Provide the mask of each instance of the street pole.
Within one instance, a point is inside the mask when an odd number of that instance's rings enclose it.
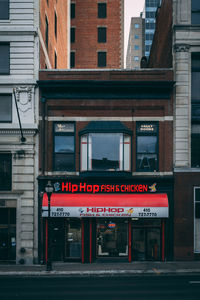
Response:
[[[48,183],[46,187],[45,188],[46,194],[47,192],[48,202],[48,219],[47,217],[48,223],[48,237],[47,254],[47,258],[46,269],[47,271],[51,271],[52,269],[51,252],[51,224],[50,226],[51,218],[50,214],[51,208],[51,197],[53,190],[53,186],[52,186],[50,181],[48,181]]]

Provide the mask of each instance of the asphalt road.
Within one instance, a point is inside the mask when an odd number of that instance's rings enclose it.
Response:
[[[93,300],[121,300],[126,299],[133,300],[138,299],[142,300],[157,299],[163,300],[184,299],[190,300],[195,299],[200,299],[200,276],[164,276],[162,275],[150,276],[140,275],[142,276],[120,277],[81,277],[77,278],[61,277],[0,277],[0,299],[11,300],[17,299],[24,300],[42,300],[46,299],[51,300],[53,299],[58,300],[60,299],[65,300],[84,299]]]

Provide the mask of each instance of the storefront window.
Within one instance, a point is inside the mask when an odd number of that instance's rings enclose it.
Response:
[[[75,169],[75,142],[74,133],[75,129],[74,127],[74,123],[55,123],[54,126],[54,170],[57,171],[74,171]]]
[[[130,171],[130,136],[122,133],[90,133],[92,134],[83,135],[81,138],[81,171],[87,171],[85,170],[94,171]]]
[[[194,187],[194,251],[195,253],[199,253],[200,251],[200,187],[196,187],[195,189]]]
[[[112,219],[114,220],[108,220],[102,219],[97,221],[97,256],[112,257],[128,256],[128,243],[127,241],[128,239],[128,230],[127,221],[123,221]]]
[[[150,172],[159,170],[158,169],[158,138],[157,134],[158,130],[157,127],[157,123],[148,123],[150,122],[144,123],[138,122],[137,125],[137,138],[136,142],[137,154],[136,162],[137,160],[137,171],[145,171]]]

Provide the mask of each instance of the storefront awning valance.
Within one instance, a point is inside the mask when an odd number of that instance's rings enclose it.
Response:
[[[51,197],[51,217],[76,217],[80,218],[85,217],[121,217],[128,218],[126,217],[137,218],[167,218],[169,214],[168,209],[168,199],[167,194],[163,193],[164,194],[99,194],[59,194],[53,193]],[[42,216],[47,218],[48,214],[48,199],[45,193],[43,197],[42,210]]]

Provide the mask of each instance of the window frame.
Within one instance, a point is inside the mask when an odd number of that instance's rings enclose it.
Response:
[[[107,2],[100,2],[96,4],[98,5],[97,8],[97,17],[101,19],[106,19],[107,17]]]
[[[9,167],[9,172],[10,176],[9,181],[8,180],[8,176],[6,176],[6,183],[7,181],[8,183],[8,187],[5,189],[1,188],[1,186],[0,184],[0,191],[12,191],[12,177],[13,179],[12,172],[12,153],[6,153],[0,152],[0,160],[0,162],[2,158],[1,157],[2,156],[4,156],[8,158],[8,162],[9,164],[8,169]],[[2,185],[2,186],[6,186],[4,185]]]
[[[10,96],[10,105],[11,109],[10,116],[10,120],[5,121],[4,119],[3,122],[0,118],[0,123],[12,123],[12,94],[6,93],[7,94],[1,93],[0,92],[0,97],[3,96]]]
[[[8,71],[7,72],[3,72],[0,67],[0,75],[10,75],[10,43],[8,42],[0,42],[0,47],[1,45],[4,46],[8,46],[8,53],[9,51],[8,55],[7,60],[8,58]]]
[[[132,172],[132,135],[124,132],[104,132],[102,129],[102,132],[91,132],[85,133],[80,135],[80,172],[101,173],[110,173],[112,174],[116,172],[121,172],[119,173],[128,172],[128,173]],[[97,135],[100,134],[116,134],[121,135],[121,138],[119,135],[119,170],[100,170],[92,169],[92,159],[90,145],[91,137],[89,137],[93,134]],[[82,145],[86,143],[87,150],[86,148],[86,153],[87,157],[85,161],[87,166],[86,170],[82,168],[83,150]],[[128,145],[128,168],[125,169],[125,156],[127,149],[125,149],[126,145]],[[88,141],[84,142],[82,141],[82,138],[84,138]],[[125,141],[126,136],[129,140],[129,142]],[[122,136],[122,144],[120,142]],[[120,163],[121,161],[121,166],[120,167]],[[120,159],[121,156],[121,160]]]
[[[4,9],[6,9],[6,13],[7,13],[6,17],[2,17],[4,18],[0,17],[0,22],[1,20],[4,21],[11,19],[10,18],[10,0],[7,0],[6,5],[8,6]],[[5,14],[5,10],[3,14],[4,16]]]
[[[75,172],[76,170],[76,122],[72,121],[66,122],[68,121],[64,121],[58,122],[60,121],[57,121],[53,122],[53,165],[53,171],[56,172]],[[56,155],[55,148],[55,136],[73,136],[74,138],[74,150],[73,157],[74,155],[73,164],[73,170],[57,170],[55,166],[55,159]],[[55,128],[56,124],[67,124],[65,123],[69,124],[73,124],[74,126],[74,131],[72,132],[64,132],[56,133]]]
[[[107,52],[105,51],[98,51],[97,54],[97,67],[99,68],[103,68],[107,67]],[[106,63],[104,64],[105,63],[100,63],[100,56],[101,54],[105,54],[104,60],[106,61],[102,61]]]
[[[137,122],[136,123],[136,137],[135,146],[136,152],[135,150],[136,156],[135,158],[136,172],[158,172],[159,170],[159,122],[155,121],[146,121],[148,122],[143,121],[139,121]],[[143,154],[142,152],[138,152],[137,150],[138,146],[138,136],[155,136],[157,137],[156,148],[156,152],[154,153],[149,153],[152,154],[156,154],[157,156],[157,162],[156,169],[154,170],[143,170],[138,167],[138,158],[137,160],[138,155]],[[137,132],[138,128],[143,124],[149,125],[151,124],[156,126],[156,132],[151,134],[147,132],[139,133]]]

